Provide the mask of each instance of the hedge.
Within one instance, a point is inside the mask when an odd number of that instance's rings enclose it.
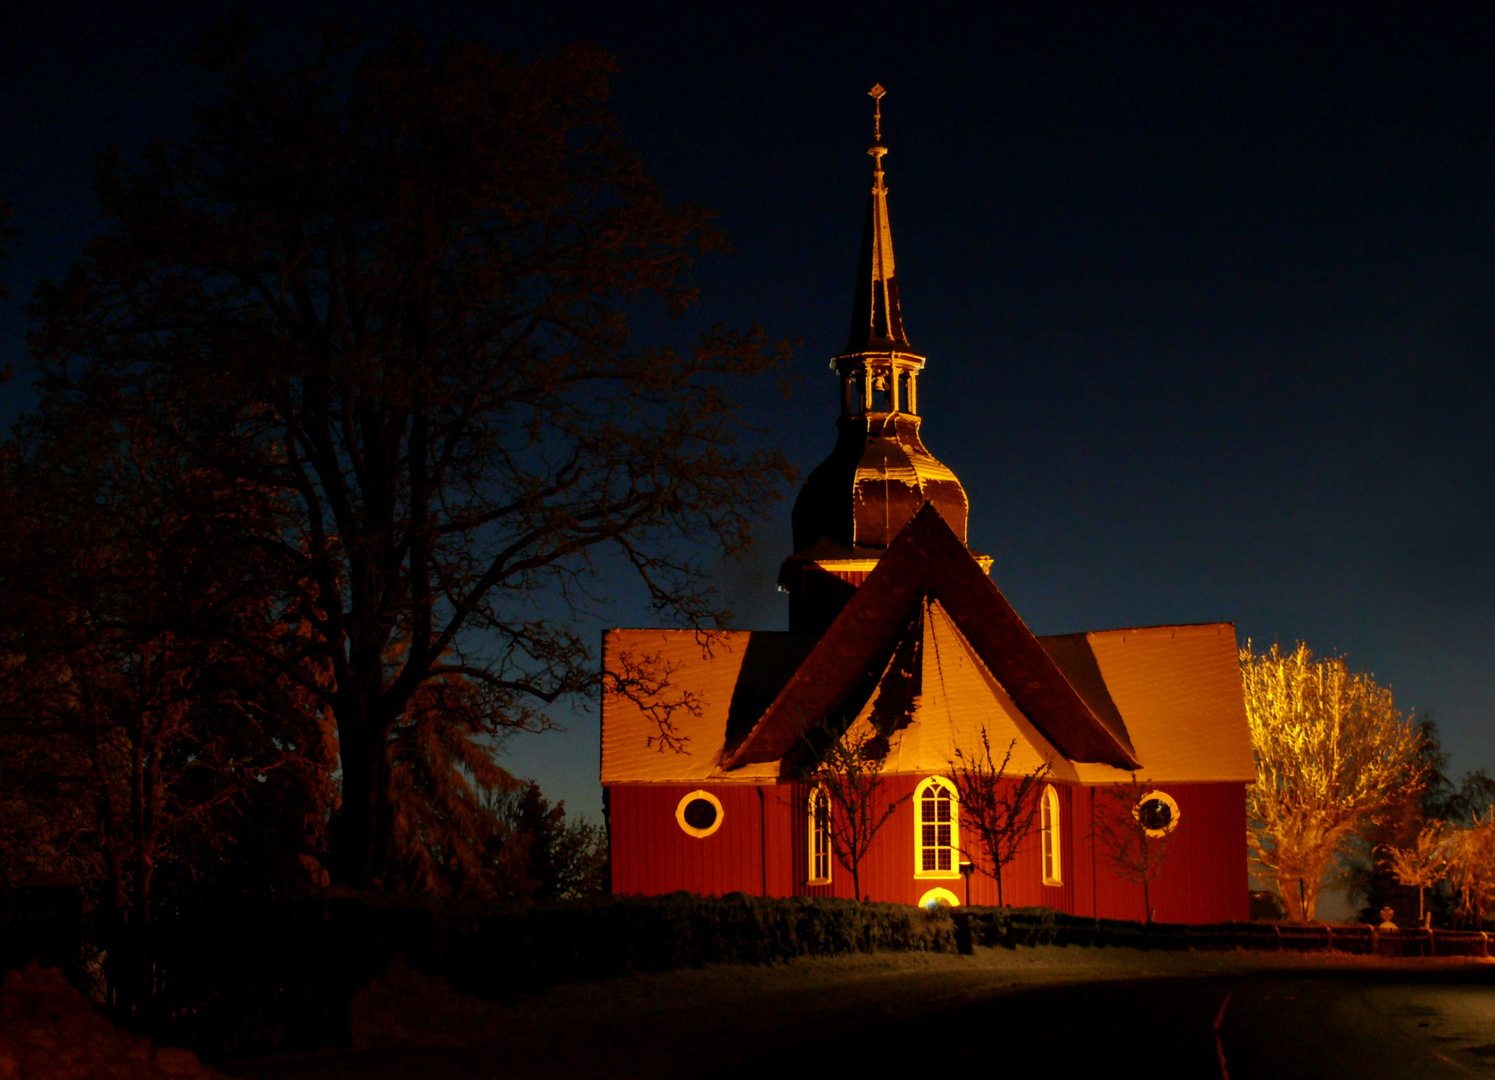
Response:
[[[927,910],[902,905],[807,897],[765,898],[737,892],[717,899],[681,892],[658,897],[601,897],[581,902],[533,907],[526,912],[483,918],[474,930],[453,934],[448,971],[458,989],[483,996],[504,997],[546,984],[725,963],[766,964],[803,957],[884,951],[958,952],[954,921],[948,909]]]
[[[739,893],[717,898],[677,893],[658,897],[597,897],[583,902],[544,904],[454,924],[423,908],[315,898],[271,910],[214,913],[211,917],[154,925],[144,939],[95,937],[79,922],[77,905],[33,897],[0,906],[0,963],[19,966],[33,955],[47,955],[73,972],[81,987],[104,1000],[116,1020],[167,1045],[189,1045],[207,1060],[348,1044],[352,994],[400,954],[416,970],[447,977],[460,992],[492,999],[513,999],[557,983],[719,964],[770,964],[808,957],[887,951],[969,953],[976,948],[1044,945],[1149,949],[1322,951],[1395,956],[1490,956],[1490,936],[1478,931],[1380,931],[1375,928],[1273,923],[1151,924],[1068,916],[1048,908],[923,908],[825,898],[765,898]]]

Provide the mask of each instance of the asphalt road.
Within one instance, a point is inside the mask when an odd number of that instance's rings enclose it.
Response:
[[[563,1080],[691,1080],[696,1077],[925,1077],[952,1080],[1046,1076],[1109,1080],[1124,1078],[1435,1080],[1446,1077],[1495,1077],[1495,963],[1335,962],[1326,957],[1160,953],[1042,948],[964,958],[942,955],[851,957],[764,968],[728,967],[558,987],[514,1005],[487,1004],[436,991],[411,973],[408,987],[393,980],[364,1010],[365,1050],[239,1062],[224,1071],[251,1080],[498,1080],[526,1076]]]
[[[922,1061],[946,1077],[1014,1075],[1004,1064],[1024,1062],[1021,1075],[1257,1078],[1440,1080],[1445,1077],[1495,1076],[1495,970],[1456,973],[1356,971],[1169,978],[1018,989],[992,999],[906,1020],[885,1020],[860,1031],[842,1031],[820,1041],[804,1042],[747,1061],[729,1075],[829,1075],[882,1076]]]

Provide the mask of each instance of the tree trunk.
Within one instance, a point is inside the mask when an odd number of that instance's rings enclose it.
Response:
[[[1306,876],[1297,878],[1279,879],[1279,891],[1288,919],[1295,922],[1305,922],[1312,921],[1316,914],[1317,883]]]
[[[388,737],[383,727],[369,724],[346,724],[339,720],[339,739],[342,774],[341,803],[331,820],[328,836],[328,869],[332,884],[360,890],[378,885],[384,874],[391,837],[393,812],[389,781],[390,767]]]
[[[997,864],[995,877],[998,891],[998,907],[1004,907],[1002,875],[1001,870],[1001,865]]]

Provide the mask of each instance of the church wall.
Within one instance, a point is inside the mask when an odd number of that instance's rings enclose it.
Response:
[[[852,876],[845,867],[835,864],[831,885],[808,886],[807,786],[789,783],[773,785],[614,785],[609,787],[613,888],[618,894],[660,894],[681,890],[712,896],[738,891],[754,894],[853,897]],[[1159,921],[1197,923],[1247,919],[1247,899],[1244,784],[1161,784],[1178,804],[1180,815],[1167,860],[1150,890]],[[1060,783],[1062,886],[1043,885],[1038,821],[1003,874],[1003,899],[1010,906],[1045,906],[1083,916],[1139,920],[1145,917],[1142,887],[1122,881],[1097,850],[1091,835],[1097,798],[1106,799],[1106,790]],[[870,900],[914,904],[931,888],[947,888],[961,903],[996,905],[997,883],[982,873],[963,878],[923,878],[914,876],[915,807],[911,798],[900,803],[861,867],[862,895]],[[674,815],[680,799],[698,787],[715,795],[723,807],[722,826],[708,838],[691,837],[681,830]],[[913,794],[923,775],[892,775],[884,781],[889,800]],[[975,838],[966,832],[962,844],[972,845]]]
[[[760,809],[759,789],[753,785],[635,785],[611,785],[609,792],[613,892],[619,894],[660,894],[683,890],[705,895],[719,895],[735,891],[762,894],[765,866],[761,857],[763,839],[774,831],[767,826],[768,799]],[[676,808],[682,798],[696,789],[708,791],[722,803],[722,826],[703,839],[688,835],[677,825]]]
[[[1248,902],[1245,785],[1240,783],[1214,784],[1161,784],[1156,786],[1173,797],[1179,808],[1179,823],[1169,843],[1166,860],[1148,891],[1159,922],[1204,923],[1249,919]],[[1106,918],[1144,920],[1147,911],[1142,886],[1122,881],[1093,842],[1081,835],[1075,846],[1093,865],[1093,909],[1081,902],[1076,912]],[[1106,799],[1106,788],[1087,788],[1082,794],[1079,827],[1087,829],[1086,818],[1093,822],[1097,801]]]

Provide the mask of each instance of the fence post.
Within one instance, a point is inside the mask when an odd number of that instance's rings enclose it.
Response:
[[[973,955],[973,937],[970,912],[958,910],[952,913],[957,951],[962,955]]]

